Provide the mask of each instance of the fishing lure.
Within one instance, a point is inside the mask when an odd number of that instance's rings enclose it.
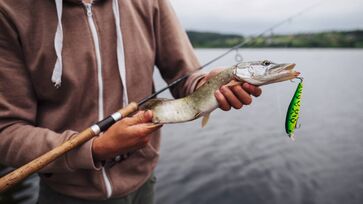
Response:
[[[303,85],[303,78],[299,77],[297,77],[300,81],[300,82],[297,87],[293,97],[289,105],[286,116],[285,127],[286,132],[291,139],[294,140],[294,132],[297,127],[297,122],[299,118],[299,115],[301,100]]]

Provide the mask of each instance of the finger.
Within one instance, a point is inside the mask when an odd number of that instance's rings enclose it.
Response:
[[[231,107],[228,102],[226,98],[224,96],[220,91],[221,90],[217,90],[215,93],[215,96],[219,105],[219,106],[222,110],[227,111],[231,109]]]
[[[236,86],[232,87],[232,89],[233,92],[243,104],[248,105],[252,103],[252,99],[248,92],[247,92],[240,86]]]
[[[138,124],[133,126],[129,128],[130,133],[131,131],[135,133],[135,135],[140,136],[138,137],[143,137],[147,136],[153,132],[161,128],[162,126],[162,124],[146,123],[141,123],[143,124]]]
[[[126,120],[125,122],[129,125],[134,125],[142,123],[146,123],[151,122],[153,116],[152,115],[152,111],[148,110],[146,111],[141,111],[134,115],[134,116],[127,118],[124,119]]]
[[[243,104],[241,102],[229,88],[225,86],[222,86],[221,89],[222,94],[223,94],[231,106],[235,108],[235,109],[239,109],[243,107],[242,106]]]
[[[162,127],[164,125],[162,124],[148,123],[146,124],[145,124],[147,128],[153,128],[158,129]]]
[[[262,92],[261,88],[258,87],[247,83],[245,83],[242,85],[244,90],[245,90],[249,93],[256,97],[260,96]]]

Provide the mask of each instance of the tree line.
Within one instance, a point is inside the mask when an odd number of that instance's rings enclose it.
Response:
[[[249,38],[249,42],[243,47],[254,48],[263,48],[267,47],[278,48],[345,48],[363,48],[363,30],[354,30],[352,31],[337,31],[313,33],[285,34],[286,35],[280,34],[276,35],[272,34],[264,37],[244,36],[235,34],[225,34],[210,32],[187,31],[187,34],[192,44],[196,48],[224,48],[231,47]]]

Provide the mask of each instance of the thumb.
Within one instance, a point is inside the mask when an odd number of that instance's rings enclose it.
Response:
[[[142,123],[146,123],[151,122],[153,116],[152,111],[148,110],[146,111],[141,111],[136,114],[128,120],[129,125],[134,125]]]

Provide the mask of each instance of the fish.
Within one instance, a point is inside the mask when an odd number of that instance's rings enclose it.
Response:
[[[294,132],[296,128],[298,128],[297,124],[299,117],[300,107],[302,94],[303,86],[303,78],[299,77],[296,78],[300,79],[300,82],[297,87],[289,105],[286,116],[285,125],[285,130],[289,137],[293,140],[295,140],[294,137]]]
[[[277,63],[267,60],[263,60],[261,61],[241,62],[223,70],[211,78],[189,95],[185,97],[177,99],[161,99],[163,98],[152,99],[144,104],[140,109],[147,110],[151,110],[153,114],[152,122],[156,124],[160,124],[179,123],[191,121],[203,116],[202,127],[206,125],[208,121],[210,113],[215,110],[219,106],[214,94],[222,85],[233,86],[247,82],[248,83],[253,85],[260,86],[294,79],[301,73],[294,70],[295,64],[293,63]]]

